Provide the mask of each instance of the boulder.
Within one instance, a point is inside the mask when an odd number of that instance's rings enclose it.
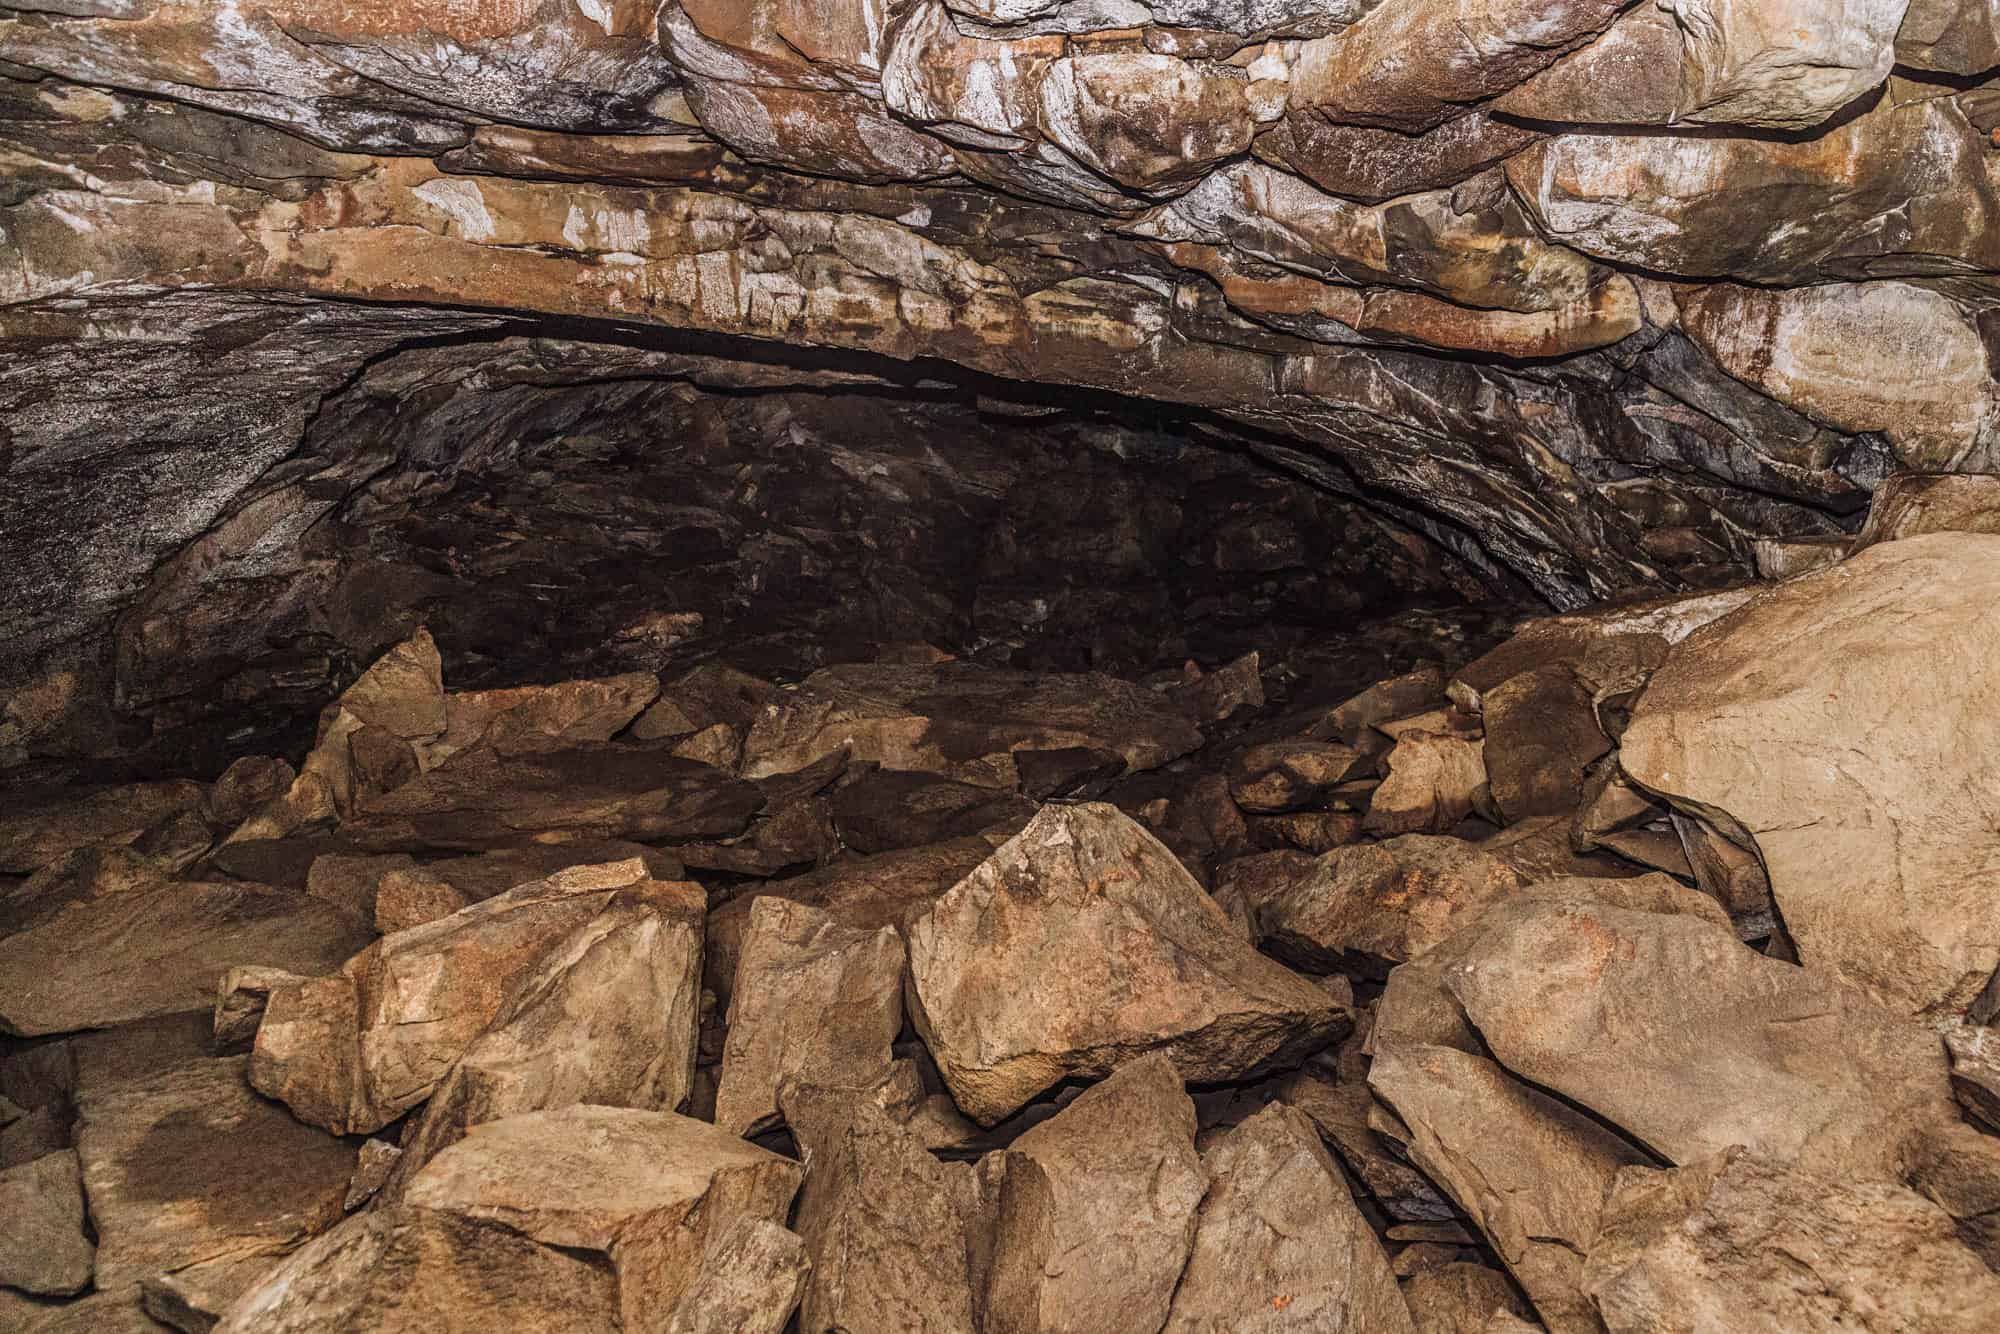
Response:
[[[378,922],[377,903],[380,887],[390,873],[415,870],[417,864],[414,858],[403,853],[373,855],[333,853],[315,857],[306,875],[305,893],[338,907],[365,922]]]
[[[960,1108],[983,1124],[993,1124],[1068,1075],[1104,1075],[1149,1050],[1168,1053],[1187,1077],[1202,1081],[1244,1079],[1303,1057],[1348,1029],[1348,1014],[1329,994],[1254,951],[1167,849],[1113,806],[1050,806],[908,927],[912,1017]]]
[[[1504,1273],[1480,1263],[1452,1262],[1416,1275],[1404,1284],[1403,1293],[1417,1334],[1486,1334],[1489,1322],[1496,1313],[1518,1318],[1530,1314],[1527,1305],[1520,1300]]]
[[[1987,890],[2000,820],[2000,676],[1989,609],[2000,594],[2000,535],[1935,534],[1869,548],[1842,564],[1779,584],[1675,646],[1640,700],[1622,743],[1621,763],[1635,781],[1718,827],[1761,856],[1777,906],[1805,962],[1850,980],[1891,1007],[1919,1015],[1961,1015],[2000,965],[2000,921],[1989,910]]]
[[[937,1160],[906,1120],[914,1092],[901,1070],[870,1090],[826,1089],[789,1083],[780,1096],[784,1114],[801,1148],[807,1174],[795,1221],[813,1268],[800,1309],[800,1330],[818,1334],[839,1330],[882,1328],[937,1334],[973,1328],[974,1285],[969,1266],[975,1231],[985,1225],[971,1165]]]
[[[21,882],[0,888],[0,936],[11,935],[41,924],[68,907],[158,883],[170,877],[148,857],[128,847],[108,844],[68,851]]]
[[[496,1312],[503,1312],[510,1328],[529,1334],[612,1334],[621,1330],[615,1277],[603,1265],[571,1252],[539,1244],[514,1229],[432,1209],[394,1208],[359,1214],[286,1258],[224,1312],[213,1334],[337,1334],[364,1329],[385,1334],[464,1334],[490,1328]]]
[[[642,896],[614,902],[559,941],[512,988],[491,1025],[470,1045],[402,1136],[400,1154],[385,1187],[392,1198],[429,1160],[473,1126],[513,1115],[583,1104],[671,1111],[681,1108],[692,1092],[700,1001],[700,947],[705,897],[695,884],[654,882]]]
[[[1575,810],[1581,799],[1586,768],[1610,750],[1611,742],[1598,727],[1592,694],[1569,667],[1557,664],[1520,674],[1484,693],[1482,702],[1485,731],[1484,761],[1494,808],[1510,824],[1531,816],[1567,814]]]
[[[291,891],[237,882],[157,883],[70,905],[32,928],[0,940],[0,1030],[27,1036],[106,1026],[146,1017],[213,1008],[219,979],[231,965],[256,964],[304,974],[324,972],[366,944],[372,935],[361,921],[322,902]]]
[[[1229,776],[1231,796],[1246,811],[1277,814],[1320,803],[1333,788],[1355,776],[1367,760],[1353,748],[1340,743],[1295,739],[1254,745],[1233,759]]]
[[[673,756],[654,746],[605,743],[505,754],[489,746],[474,745],[396,791],[366,800],[341,831],[362,846],[381,851],[484,851],[533,839],[606,838],[667,841],[730,837],[743,831],[764,800],[755,787],[711,766]]]
[[[1629,1166],[1618,1174],[1584,1268],[1586,1285],[1610,1334],[1674,1328],[1715,1328],[1754,1334],[1815,1334],[1857,1330],[1977,1331],[1989,1328],[2000,1296],[2000,1280],[1960,1241],[1950,1215],[1897,1183],[1821,1176],[1786,1168],[1739,1147],[1668,1171]]]
[[[1418,729],[1400,732],[1387,758],[1388,773],[1371,798],[1363,828],[1384,836],[1421,832],[1442,833],[1472,814],[1487,785],[1482,739],[1453,732]]]
[[[1586,1334],[1595,1328],[1592,1306],[1582,1287],[1582,1254],[1595,1238],[1600,1207],[1621,1166],[1648,1161],[1642,1152],[1559,1101],[1514,1080],[1490,1060],[1450,1048],[1378,1044],[1368,1083],[1396,1112],[1407,1132],[1406,1148],[1411,1160],[1449,1193],[1486,1238],[1554,1334]]]
[[[935,665],[877,663],[824,668],[767,706],[745,741],[743,773],[752,778],[796,770],[845,745],[855,761],[874,761],[889,769],[925,771],[983,786],[1011,788],[1018,784],[1013,751],[1090,747],[1118,752],[1130,771],[1154,768],[1197,748],[1203,739],[1191,721],[1160,696],[1139,686],[1097,674],[1033,674],[950,663]]]
[[[1152,1334],[1167,1322],[1177,1281],[1188,1261],[1209,1179],[1193,1145],[1196,1117],[1172,1059],[1156,1052],[1128,1063],[1105,1081],[1087,1090],[1055,1116],[1022,1134],[997,1160],[990,1262],[981,1296],[979,1328],[992,1334],[1083,1334]]]
[[[447,723],[443,733],[425,747],[424,768],[431,768],[470,745],[483,743],[504,754],[607,741],[630,725],[659,694],[659,679],[652,672],[633,672],[611,677],[472,692],[453,692],[445,697]]]
[[[1929,474],[1903,472],[1890,475],[1877,485],[1871,497],[1867,519],[1853,540],[1850,553],[1880,544],[1938,532],[2000,533],[2000,475],[1989,473]]]
[[[354,1145],[297,1121],[253,1092],[245,1078],[245,1057],[188,1062],[81,1098],[76,1141],[91,1218],[97,1231],[96,1284],[108,1291],[168,1274],[198,1285],[223,1270],[244,1283],[255,1275],[240,1266],[249,1257],[275,1258],[338,1221],[357,1154]]]
[[[0,815],[0,874],[31,874],[74,850],[101,844],[128,845],[161,820],[184,811],[199,811],[207,791],[201,784],[183,780],[80,789],[56,788],[41,792],[10,791]]]
[[[1037,805],[1020,795],[916,772],[875,770],[856,777],[839,788],[831,798],[833,823],[844,846],[865,855],[948,841],[999,825],[1010,835],[1032,818]]]
[[[203,799],[202,813],[210,825],[223,829],[233,829],[262,806],[288,789],[298,775],[287,760],[275,756],[253,755],[236,758],[217,778]]]
[[[377,929],[384,934],[423,924],[526,883],[541,879],[572,866],[592,865],[641,858],[654,881],[681,881],[686,867],[672,852],[624,840],[584,838],[557,842],[524,842],[472,855],[444,858],[385,872],[376,886],[374,912]]]
[[[472,1127],[466,1137],[437,1155],[411,1181],[403,1199],[410,1205],[504,1226],[543,1245],[607,1254],[618,1272],[619,1301],[628,1328],[642,1328],[648,1311],[670,1311],[698,1276],[709,1241],[745,1216],[783,1225],[803,1174],[799,1166],[702,1122],[667,1112],[592,1106],[574,1106],[510,1117]]]
[[[1416,1334],[1409,1313],[1379,1242],[1350,1197],[1341,1174],[1324,1150],[1311,1120],[1294,1108],[1274,1104],[1227,1132],[1201,1159],[1209,1184],[1199,1210],[1191,1252],[1176,1288],[1163,1334],[1215,1334],[1328,1328]]]
[[[1407,1222],[1434,1222],[1457,1217],[1455,1207],[1425,1175],[1409,1164],[1403,1142],[1387,1138],[1374,1127],[1380,1111],[1367,1085],[1365,1067],[1334,1074],[1320,1057],[1300,1070],[1277,1077],[1272,1086],[1280,1101],[1305,1113],[1344,1164],[1388,1217]]]
[[[228,969],[217,983],[212,1025],[214,1045],[219,1052],[253,1041],[272,992],[284,987],[303,984],[310,979],[285,970],[253,965],[240,965]]]
[[[681,892],[648,880],[642,863],[636,860],[593,867],[573,867],[426,925],[384,937],[331,973],[271,994],[250,1063],[250,1079],[260,1092],[286,1103],[296,1116],[344,1135],[378,1129],[431,1095],[461,1056],[499,1014],[517,981],[532,972],[552,947],[618,900],[643,901]]]
[[[1334,850],[1317,861],[1308,875],[1278,881],[1268,893],[1252,893],[1251,906],[1262,946],[1279,957],[1316,973],[1352,969],[1382,973],[1389,967],[1424,954],[1489,905],[1519,890],[1526,881],[1512,866],[1473,844],[1454,838],[1413,834]]]
[[[801,1237],[768,1220],[745,1216],[710,1240],[697,1278],[690,1284],[663,1323],[656,1325],[662,1334],[780,1334],[799,1303],[811,1267]]]
[[[82,1180],[77,1153],[65,1149],[0,1171],[0,1285],[40,1296],[71,1295],[91,1285],[96,1247],[86,1234]]]
[[[782,899],[758,897],[753,902],[731,993],[727,1037],[716,1096],[714,1124],[735,1134],[752,1134],[779,1122],[779,1089],[789,1080],[826,1087],[867,1088],[879,1082],[889,1071],[894,1043],[903,1026],[904,945],[894,928],[867,930],[844,927],[823,911]]]

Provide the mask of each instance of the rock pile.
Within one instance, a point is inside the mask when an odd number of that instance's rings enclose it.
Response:
[[[303,762],[244,758],[217,781],[10,795],[0,823],[0,1327],[25,1331],[731,1331],[1450,1334],[1861,1331],[1975,1334],[2000,1320],[2000,1061],[1986,1025],[2000,1010],[2000,535],[1896,530],[1769,588],[1538,619],[1478,656],[1406,639],[1399,670],[1371,682],[1255,659],[1137,681],[908,659],[840,664],[788,686],[735,675],[718,710],[715,669],[454,693],[420,630],[326,707]],[[1427,115],[1405,88],[1381,114]]]

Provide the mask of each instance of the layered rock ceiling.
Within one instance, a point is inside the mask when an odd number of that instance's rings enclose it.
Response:
[[[2000,13],[1965,0],[1616,3],[1608,0],[716,0],[379,0],[335,7],[275,0],[16,0],[0,9],[0,520],[18,681],[106,630],[159,562],[207,530],[264,470],[298,448],[325,397],[401,347],[560,337],[553,380],[706,375],[712,384],[953,383],[1002,399],[1031,384],[1143,398],[1430,533],[1488,574],[1566,608],[1625,590],[1705,587],[1747,575],[1760,539],[1813,542],[1853,529],[1874,485],[1890,471],[1987,471],[1995,462],[1993,147]]]

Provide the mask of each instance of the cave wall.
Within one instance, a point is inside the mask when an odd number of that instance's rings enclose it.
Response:
[[[1759,539],[1828,539],[1854,528],[1874,486],[1894,472],[1994,469],[1994,161],[1996,22],[1991,7],[1940,0],[1768,5],[1600,0],[1314,0],[683,0],[665,4],[396,0],[334,8],[268,0],[20,0],[0,5],[0,549],[12,653],[0,674],[0,751],[19,755],[48,718],[141,701],[130,664],[185,657],[165,615],[218,562],[236,579],[280,578],[321,502],[266,527],[246,506],[276,493],[355,494],[371,452],[355,386],[412,351],[457,347],[473,361],[506,336],[575,345],[544,377],[581,384],[620,360],[722,385],[951,384],[1132,397],[1439,542],[1487,580],[1568,608],[1625,592],[1710,587],[1750,578]],[[477,432],[438,409],[437,430]]]

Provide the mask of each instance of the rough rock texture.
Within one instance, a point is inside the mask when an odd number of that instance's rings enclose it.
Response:
[[[0,1172],[0,1258],[0,1285],[36,1295],[68,1295],[80,1292],[91,1284],[96,1247],[84,1231],[84,1202],[78,1156],[67,1149]]]
[[[686,1289],[661,1328],[665,1334],[780,1334],[797,1305],[811,1267],[799,1236],[764,1219],[745,1217],[709,1241],[699,1277]]]
[[[1190,1079],[1242,1079],[1300,1058],[1346,1031],[1349,1017],[1331,995],[1253,951],[1165,846],[1111,805],[1050,806],[908,928],[912,1017],[962,1110],[991,1125],[1067,1075],[1104,1075],[1145,1052],[1166,1052]]]
[[[1940,533],[1871,547],[1840,564],[1773,588],[1676,645],[1642,697],[1621,743],[1625,772],[1761,855],[1775,899],[1803,960],[1838,973],[1905,1013],[1962,1014],[2000,965],[2000,931],[1987,902],[2000,809],[1994,759],[2000,743],[2000,680],[1993,671],[1994,601],[2000,574],[2000,536]]]
[[[1168,1319],[1173,1292],[1196,1236],[1208,1175],[1194,1148],[1195,1112],[1171,1059],[1158,1053],[1130,1063],[1014,1142],[999,1161],[990,1267],[981,1296],[981,1328],[1003,1334],[1033,1331],[1155,1331]]]

